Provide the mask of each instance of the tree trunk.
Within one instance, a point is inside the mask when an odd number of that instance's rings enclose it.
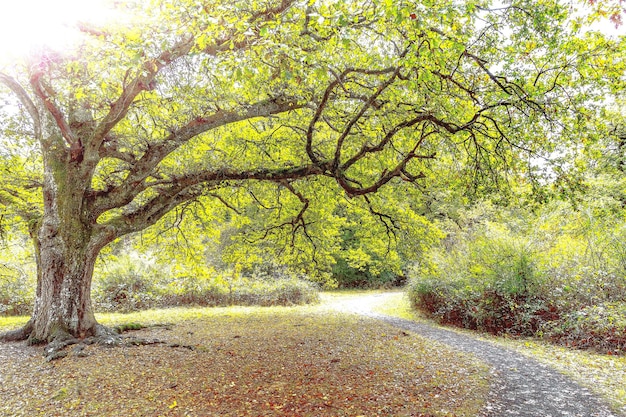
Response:
[[[38,276],[35,303],[32,317],[26,328],[31,343],[39,343],[70,338],[81,338],[96,335],[98,326],[93,313],[90,293],[95,262],[99,252],[109,241],[94,231],[97,226],[95,220],[90,217],[83,198],[90,187],[91,173],[74,158],[66,147],[57,147],[44,154],[44,180],[43,189],[44,213],[37,231],[33,236],[36,251]]]
[[[34,311],[31,319],[32,329],[29,340],[33,343],[48,342],[60,338],[73,337],[82,338],[96,334],[97,324],[92,310],[90,293],[94,266],[97,252],[88,241],[83,240],[77,235],[70,233],[68,237],[66,231],[59,231],[44,222],[40,230],[37,244],[38,248],[38,280]]]

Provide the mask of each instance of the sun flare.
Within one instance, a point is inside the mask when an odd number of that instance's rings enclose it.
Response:
[[[72,47],[81,36],[75,26],[79,22],[101,25],[113,18],[114,13],[111,0],[21,0],[13,2],[7,2],[0,7],[0,64],[6,64],[17,60],[40,48],[45,47],[58,51],[62,51]]]

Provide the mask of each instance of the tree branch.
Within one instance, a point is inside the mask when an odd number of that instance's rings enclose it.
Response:
[[[40,142],[42,138],[42,129],[40,115],[35,104],[25,90],[15,79],[4,73],[0,72],[0,81],[8,87],[17,97],[21,104],[25,107],[33,122],[35,137]]]
[[[392,84],[397,77],[400,71],[400,66],[393,71],[393,72],[389,78],[383,82],[369,98],[354,117],[350,120],[342,133],[338,138],[332,165],[334,171],[338,168],[340,164],[343,143],[355,124],[360,120],[384,90]]]
[[[111,104],[111,108],[107,114],[96,128],[93,134],[89,145],[92,151],[97,152],[105,138],[112,128],[124,118],[137,95],[143,91],[149,89],[158,73],[166,66],[190,52],[194,42],[194,38],[190,37],[183,40],[168,50],[162,52],[157,58],[146,61],[141,68],[141,72],[124,87],[122,92],[116,101]]]
[[[108,190],[95,194],[94,208],[97,215],[114,208],[123,206],[131,202],[136,196],[147,188],[145,181],[154,171],[164,158],[196,136],[216,128],[241,121],[258,117],[268,116],[302,108],[304,106],[290,99],[281,97],[258,102],[243,108],[240,112],[220,110],[209,116],[195,118],[179,129],[173,132],[159,144],[149,147],[142,157],[133,164],[123,184]]]
[[[77,141],[60,108],[56,106],[56,105],[46,91],[46,90],[51,91],[51,88],[42,80],[43,74],[41,70],[39,70],[32,74],[30,80],[31,85],[33,88],[35,93],[42,101],[47,111],[51,114],[68,145],[72,146]]]
[[[182,203],[210,193],[224,184],[233,181],[254,180],[280,183],[287,180],[299,179],[322,174],[318,167],[311,165],[294,168],[272,169],[262,169],[247,171],[224,169],[213,171],[203,171],[175,177],[167,184],[163,183],[156,191],[155,196],[120,215],[100,225],[100,227],[115,233],[115,237],[141,230],[155,223],[173,208]]]

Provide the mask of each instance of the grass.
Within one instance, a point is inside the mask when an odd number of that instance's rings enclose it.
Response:
[[[626,415],[626,356],[613,356],[586,351],[569,349],[527,338],[498,337],[480,333],[480,338],[515,350],[523,354],[553,367],[607,400],[615,410]],[[433,326],[437,325],[421,316],[419,312],[411,309],[408,299],[404,293],[398,292],[396,296],[384,305],[379,305],[376,310],[381,313],[410,320],[427,322]],[[475,332],[458,329],[451,329],[456,331],[477,336]]]
[[[0,344],[0,387],[0,415],[23,416],[238,416],[415,416],[428,417],[475,416],[483,405],[488,389],[488,369],[468,355],[460,355],[445,347],[372,319],[339,313],[322,303],[316,306],[280,307],[179,308],[97,316],[100,322],[112,326],[134,323],[145,325],[168,324],[134,331],[128,334],[148,339],[156,338],[191,348],[160,345],[110,348],[90,346],[74,351],[67,358],[47,363],[41,354],[41,349],[17,344]],[[2,318],[0,329],[21,324],[15,317],[10,323]]]
[[[0,331],[12,330],[20,327],[24,325],[28,321],[29,317],[27,316],[0,316]]]

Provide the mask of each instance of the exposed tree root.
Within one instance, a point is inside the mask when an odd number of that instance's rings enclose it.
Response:
[[[27,340],[30,336],[32,332],[34,327],[32,321],[33,320],[29,320],[22,328],[4,333],[0,335],[0,342],[9,342],[22,341]]]
[[[122,336],[123,331],[138,329],[138,326],[132,326],[128,329],[125,325],[114,328],[109,328],[98,324],[94,335],[83,339],[79,339],[72,337],[61,337],[54,340],[47,345],[44,349],[44,355],[47,362],[66,357],[71,354],[73,356],[89,356],[84,350],[86,346],[95,345],[106,347],[135,346],[162,345],[173,348],[185,348],[191,350],[196,350],[196,347],[188,345],[182,345],[157,339],[148,339]],[[67,349],[72,345],[73,349]],[[147,326],[141,326],[142,328]]]
[[[73,356],[88,356],[84,351],[86,346],[95,345],[106,347],[132,346],[162,345],[173,348],[183,348],[191,350],[197,350],[195,346],[172,343],[157,339],[147,339],[122,336],[122,333],[129,330],[136,330],[147,327],[153,327],[135,324],[127,325],[122,325],[114,328],[110,328],[99,324],[95,328],[94,335],[83,339],[76,338],[66,331],[59,331],[52,336],[52,340],[42,349],[47,362],[63,358],[71,354]],[[33,329],[32,321],[30,321],[23,327],[0,335],[0,342],[11,342],[28,340],[30,345],[39,343],[30,339]],[[72,345],[73,349],[67,349]]]

